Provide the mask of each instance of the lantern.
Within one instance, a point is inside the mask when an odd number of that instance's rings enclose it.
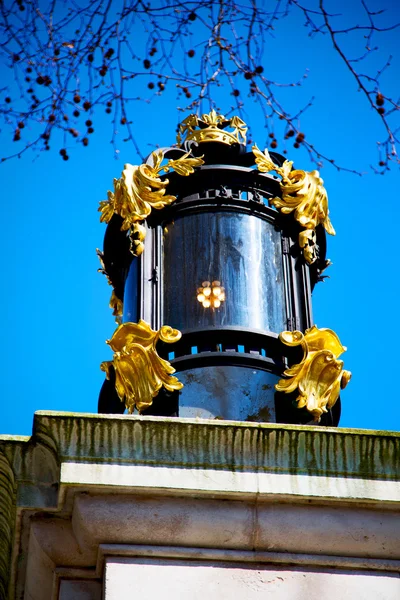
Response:
[[[200,117],[191,114],[181,125],[176,146],[152,152],[144,165],[126,165],[121,178],[114,181],[114,190],[100,206],[101,220],[107,223],[103,252],[99,252],[103,270],[113,288],[111,303],[119,326],[108,342],[114,352],[113,360],[101,363],[107,377],[99,396],[99,412],[136,412],[154,415],[261,421],[265,422],[338,424],[340,412],[339,390],[346,385],[350,377],[338,355],[345,350],[333,330],[316,328],[312,319],[311,292],[329,263],[326,259],[326,233],[335,234],[329,219],[327,195],[318,171],[308,172],[293,169],[292,163],[277,153],[246,148],[246,125],[239,117],[226,118],[213,111]]]

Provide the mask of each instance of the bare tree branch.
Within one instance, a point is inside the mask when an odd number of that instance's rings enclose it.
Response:
[[[141,101],[147,103],[176,90],[180,113],[206,112],[215,107],[223,89],[232,99],[232,109],[245,118],[245,96],[255,102],[261,111],[272,149],[278,147],[278,129],[283,129],[283,137],[296,148],[304,147],[318,168],[327,160],[339,168],[353,171],[327,157],[302,130],[302,117],[313,105],[314,97],[294,111],[289,110],[284,89],[294,90],[303,84],[308,74],[289,82],[280,82],[269,76],[268,61],[264,55],[267,37],[275,37],[276,23],[292,14],[304,20],[309,36],[329,35],[333,50],[338,54],[385,130],[387,136],[380,142],[379,173],[397,162],[399,99],[388,96],[381,89],[382,74],[391,67],[391,56],[382,61],[383,67],[375,73],[368,68],[368,57],[379,50],[379,45],[372,46],[375,38],[399,27],[400,23],[381,25],[382,10],[372,11],[365,0],[356,0],[361,12],[360,22],[351,22],[326,8],[327,0],[308,0],[311,6],[305,6],[301,0],[266,0],[262,3],[255,0],[158,0],[154,5],[143,0],[124,0],[121,4],[108,0],[88,0],[82,5],[75,0],[64,2],[57,0],[3,0],[0,4],[0,60],[13,74],[10,84],[0,90],[0,122],[16,144],[17,151],[1,160],[20,156],[27,150],[48,150],[53,139],[59,144],[60,133],[64,144],[58,149],[62,158],[68,160],[72,142],[89,146],[99,112],[110,114],[114,152],[118,154],[120,142],[131,142],[139,156],[145,154],[138,144],[132,106]],[[365,45],[355,57],[348,54],[343,40],[362,33]],[[146,41],[141,49],[136,39],[139,31],[146,33],[139,38]]]

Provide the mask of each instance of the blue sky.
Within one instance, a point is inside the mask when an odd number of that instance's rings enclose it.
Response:
[[[111,356],[105,340],[112,335],[115,325],[108,305],[110,290],[104,277],[96,272],[99,267],[95,249],[101,247],[105,228],[99,222],[97,208],[126,162],[137,164],[138,158],[132,145],[120,143],[119,159],[115,160],[110,140],[112,132],[109,117],[100,115],[88,148],[71,144],[69,162],[62,161],[57,150],[39,154],[30,153],[0,165],[2,186],[3,230],[1,238],[3,292],[1,296],[2,334],[2,408],[0,420],[0,433],[30,435],[34,410],[97,412],[97,395],[104,379],[98,365]],[[326,166],[322,171],[329,197],[330,217],[338,235],[328,238],[328,256],[333,263],[329,270],[330,279],[316,286],[313,301],[314,320],[318,327],[332,327],[348,350],[344,355],[345,367],[353,372],[353,378],[342,394],[342,427],[400,430],[400,412],[396,382],[398,348],[396,329],[399,303],[398,230],[400,211],[398,199],[399,173],[395,167],[383,176],[373,174],[368,166],[378,160],[374,142],[384,136],[381,124],[356,88],[351,76],[331,49],[327,37],[310,39],[304,33],[302,20],[294,17],[277,27],[275,39],[268,38],[263,68],[280,81],[296,80],[308,66],[310,75],[296,97],[298,103],[315,95],[314,107],[302,118],[302,128],[316,145],[348,167],[369,172],[360,177]],[[134,127],[144,152],[149,153],[156,145],[165,146],[174,142],[177,117],[175,93],[134,105]],[[393,66],[384,81],[386,94],[398,95],[397,75],[400,69],[398,32],[393,31],[380,39],[381,57],[393,53]],[[244,104],[252,125],[254,140],[262,147],[266,138],[262,120],[249,98]],[[288,155],[297,168],[314,169],[304,151],[288,147]],[[1,134],[3,156],[16,150],[5,129]],[[218,102],[222,110],[231,106],[232,98],[227,91],[219,89]],[[387,23],[400,13],[393,7]],[[10,75],[3,67],[1,77],[4,82]]]

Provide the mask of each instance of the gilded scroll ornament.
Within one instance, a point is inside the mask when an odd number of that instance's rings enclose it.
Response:
[[[328,199],[323,180],[319,175],[318,171],[307,172],[302,170],[292,170],[293,162],[285,160],[281,168],[273,162],[267,150],[261,152],[255,143],[252,149],[259,172],[276,171],[281,177],[281,186],[282,198],[276,197],[269,202],[284,214],[294,213],[295,220],[307,231],[314,231],[318,224],[322,224],[329,235],[335,235],[335,231],[329,218]],[[306,262],[311,264],[317,260],[316,248],[311,248],[314,244],[310,243],[313,235],[301,231],[299,240]]]
[[[130,230],[131,252],[138,257],[143,251],[144,247],[145,229],[141,223],[148,217],[153,209],[159,210],[169,205],[175,201],[177,197],[166,193],[169,179],[162,180],[160,176],[163,172],[168,173],[171,169],[182,176],[187,176],[194,172],[194,169],[204,163],[201,157],[192,157],[189,152],[175,160],[168,160],[167,165],[161,165],[164,158],[163,150],[152,152],[151,157],[153,165],[143,164],[137,166],[126,164],[120,179],[114,179],[114,192],[109,191],[107,200],[100,202],[99,210],[101,214],[100,221],[108,224],[114,214],[119,215],[123,220],[121,231]]]
[[[299,331],[290,332],[286,330],[279,335],[280,340],[287,346],[301,346],[304,354],[301,362],[285,370],[284,375],[289,379],[281,379],[275,386],[277,391],[288,393],[298,390],[299,394],[297,398],[298,408],[305,407],[313,415],[315,422],[319,422],[322,414],[334,406],[339,396],[340,390],[345,388],[351,378],[351,372],[343,369],[343,361],[337,359],[346,349],[341,343],[336,333],[329,329],[319,329],[314,326],[306,330],[305,334]]]
[[[168,343],[173,343],[181,339],[181,332],[168,326],[163,326],[157,331],[152,330],[149,324],[141,319],[138,324],[127,322],[119,325],[112,337],[107,343],[114,352],[113,360],[101,363],[100,368],[105,372],[108,380],[110,376],[110,368],[114,367],[116,379],[116,390],[120,399],[124,402],[130,414],[135,408],[140,412],[152,405],[153,399],[162,387],[170,391],[179,390],[184,386],[173,374],[175,370],[168,361],[161,358],[157,353],[156,344],[158,340]]]
[[[114,192],[108,192],[108,200],[100,202],[99,210],[101,214],[100,221],[108,223],[114,214],[121,216],[123,220],[121,230],[131,229],[135,223],[140,222],[147,218],[153,209],[159,210],[172,203],[176,200],[175,196],[166,194],[168,179],[161,180],[160,176],[162,172],[167,172],[172,169],[181,175],[186,176],[193,172],[194,168],[203,164],[202,158],[188,158],[189,153],[176,160],[169,160],[166,165],[162,166],[162,162],[165,154],[160,150],[151,154],[153,165],[144,164],[137,166],[126,164],[120,179],[114,179]]]
[[[194,114],[190,115],[180,124],[176,142],[180,145],[188,141],[195,141],[199,143],[208,142],[220,142],[228,145],[239,144],[246,144],[246,137],[247,127],[244,121],[238,117],[227,118],[222,115],[218,114],[213,109],[210,113],[204,114],[200,117]],[[227,131],[225,127],[230,127],[233,131]]]
[[[169,160],[167,164],[163,169],[167,172],[170,169],[174,170],[178,174],[182,176],[187,176],[193,173],[195,168],[205,163],[201,158],[189,157],[190,153],[186,153],[185,155],[176,160]]]

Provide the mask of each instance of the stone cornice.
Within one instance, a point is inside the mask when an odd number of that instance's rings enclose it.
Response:
[[[349,429],[332,429],[321,427],[284,425],[152,417],[93,415],[86,414],[41,412],[35,413],[34,436],[50,439],[60,461],[70,461],[91,460],[105,462],[123,462],[137,464],[173,466],[191,468],[202,467],[238,471],[260,470],[273,473],[290,473],[325,476],[396,480],[400,478],[400,433]]]
[[[0,535],[3,545],[0,550],[0,597],[2,599],[11,573],[10,598],[23,595],[26,588],[35,600],[50,597],[53,584],[52,566],[73,569],[88,569],[93,576],[99,544],[110,543],[166,545],[202,547],[268,551],[274,548],[283,553],[329,553],[333,544],[340,556],[373,557],[383,561],[399,560],[397,518],[400,502],[400,433],[334,429],[316,427],[170,418],[46,412],[35,413],[32,437],[0,436]],[[25,574],[41,571],[47,592],[36,584],[37,576],[26,579]],[[322,547],[320,525],[331,515],[338,515],[324,532]],[[298,534],[282,538],[281,528],[289,527]],[[189,519],[184,528],[175,527],[184,512]],[[399,568],[384,561],[385,569]]]
[[[56,508],[58,501],[58,487],[60,483],[70,483],[71,468],[76,476],[81,465],[95,462],[106,478],[106,468],[115,465],[130,467],[152,467],[154,476],[156,469],[189,469],[201,472],[218,471],[221,478],[235,474],[237,480],[247,478],[244,488],[248,487],[251,474],[272,475],[289,475],[318,482],[318,478],[329,478],[333,481],[348,480],[393,482],[396,487],[400,477],[400,434],[395,432],[335,429],[317,427],[152,417],[102,415],[38,411],[35,415],[32,437],[0,436],[0,451],[7,460],[17,484],[17,506],[36,508]],[[400,492],[392,486],[387,501],[400,500]],[[263,492],[253,481],[248,490]],[[64,481],[62,473],[68,478]]]

